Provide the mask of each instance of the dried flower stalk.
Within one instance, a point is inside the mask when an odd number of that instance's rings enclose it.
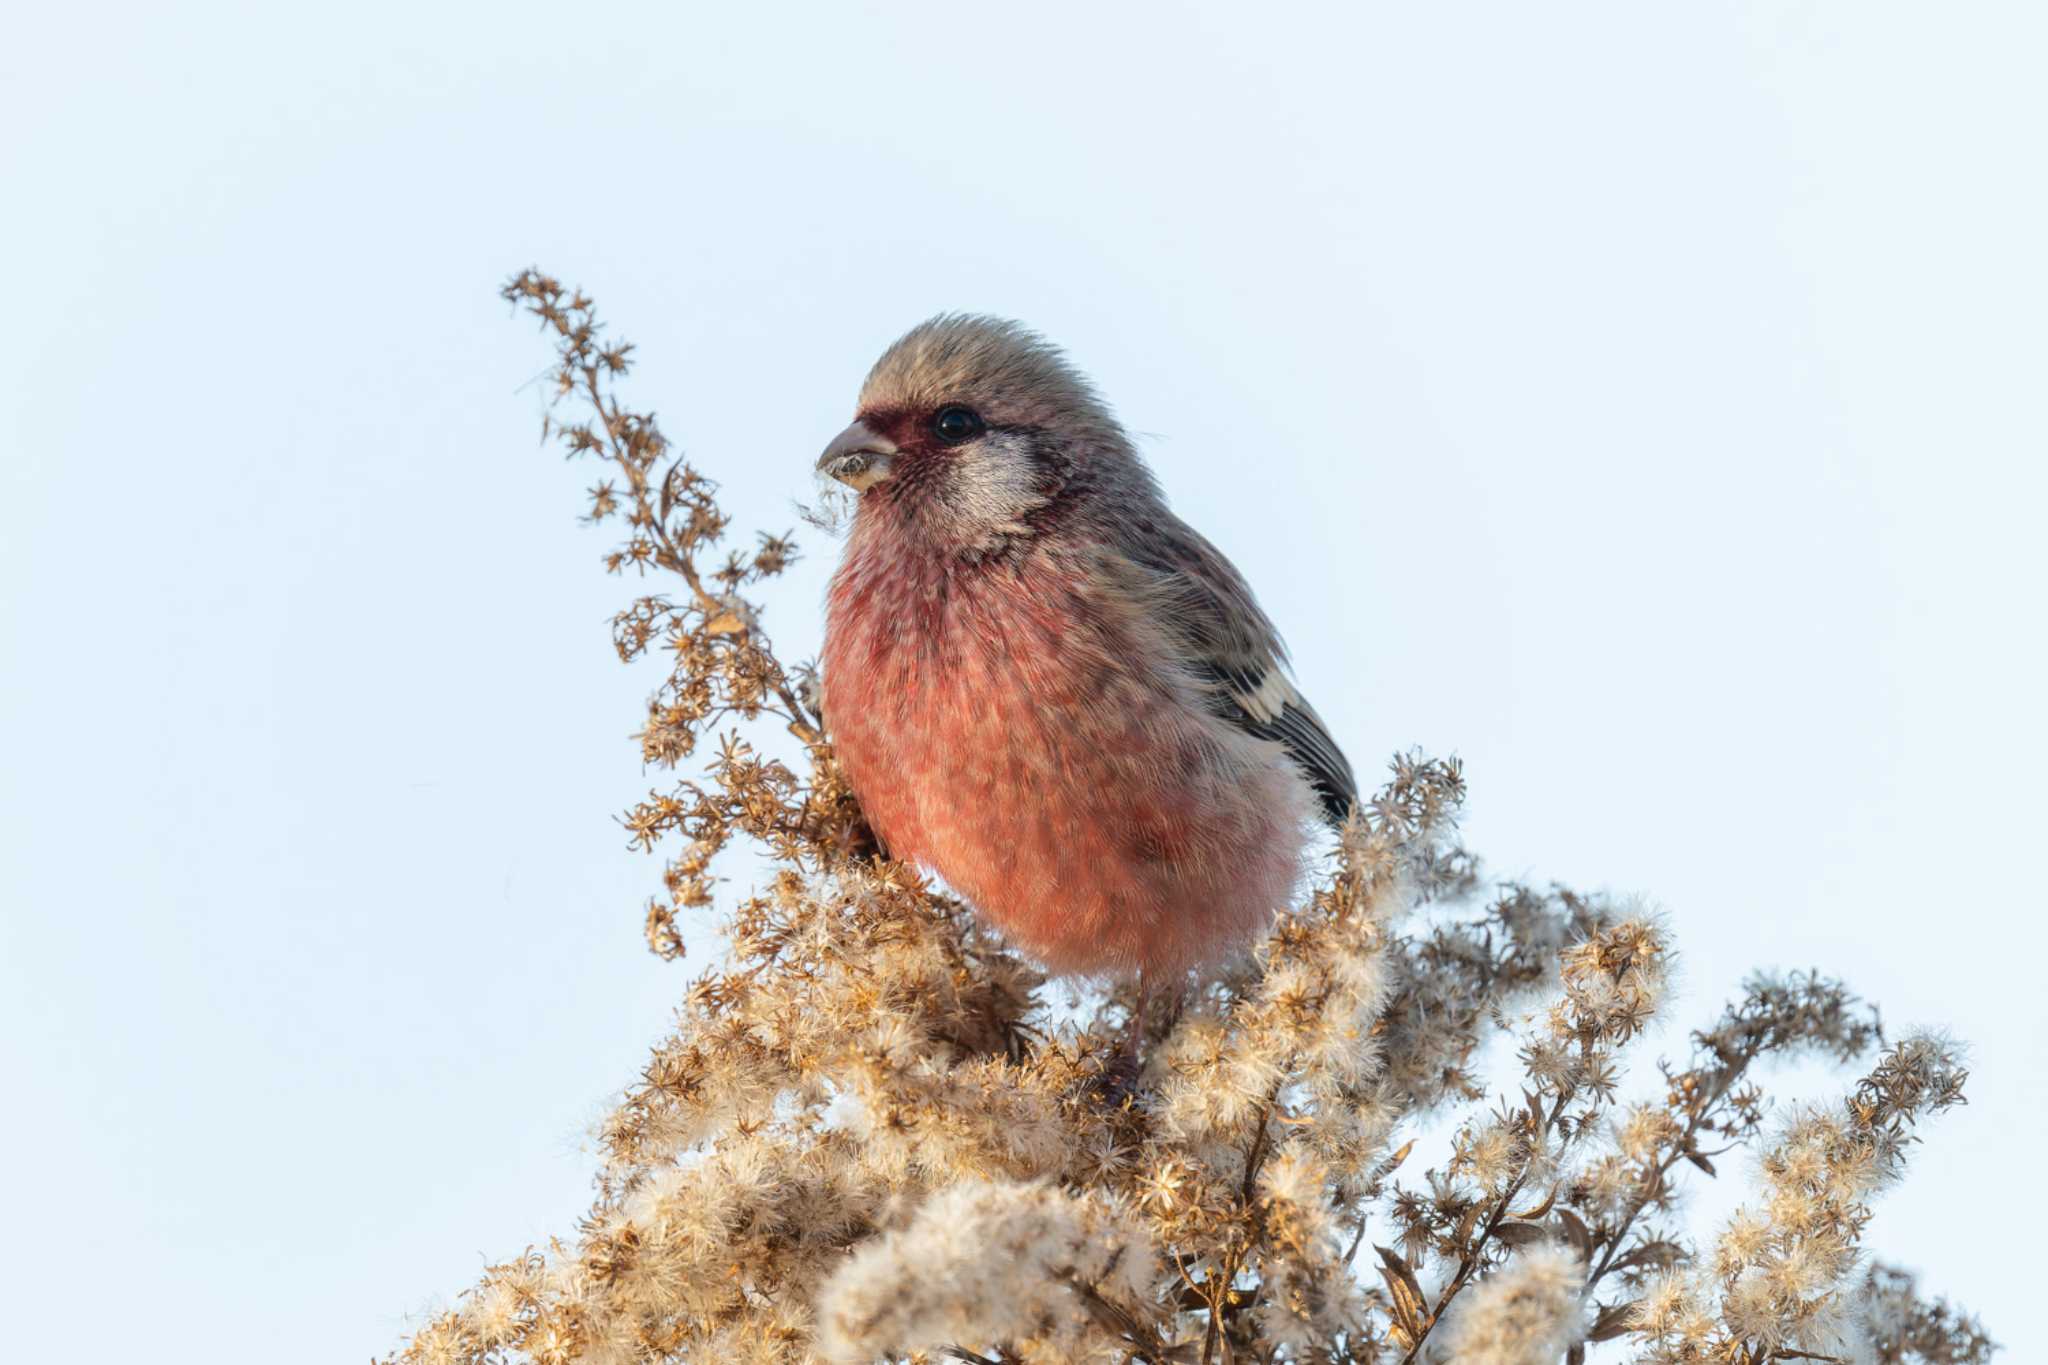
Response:
[[[1620,1101],[1628,1054],[1666,1003],[1671,946],[1665,925],[1601,898],[1486,882],[1455,831],[1465,780],[1457,762],[1397,756],[1386,784],[1356,815],[1306,902],[1169,1016],[1145,1019],[1150,1062],[1133,1091],[1102,1084],[1134,999],[1128,988],[1099,992],[1081,1012],[912,869],[878,859],[807,694],[807,676],[778,659],[745,592],[794,560],[787,535],[729,552],[715,488],[616,395],[633,348],[606,341],[589,299],[529,270],[504,288],[556,344],[555,393],[585,415],[545,424],[569,455],[604,463],[586,515],[623,528],[608,570],[668,576],[675,589],[634,599],[613,622],[619,656],[670,655],[639,736],[646,764],[670,778],[623,817],[634,847],[664,852],[663,887],[644,917],[652,950],[678,958],[685,915],[712,907],[716,858],[743,837],[774,864],[766,886],[726,913],[724,957],[687,988],[677,1024],[601,1126],[597,1197],[575,1234],[497,1265],[391,1358],[404,1363],[945,1360],[976,1362],[1582,1362],[1590,1350],[1651,1361],[1839,1360],[1985,1362],[1995,1348],[1972,1320],[1859,1254],[1874,1195],[1897,1177],[1925,1119],[1962,1100],[1963,1069],[1951,1044],[1915,1036],[1886,1048],[1841,1103],[1774,1116],[1757,1064],[1802,1052],[1853,1063],[1883,1042],[1875,1012],[1823,976],[1756,977],[1648,1103]],[[1758,1196],[1707,1243],[1682,1225],[1684,1181],[1711,1178],[1741,1148],[1757,1152]],[[1455,1113],[1454,1150],[1436,1169],[1401,1177],[1420,1120]],[[1505,1032],[1516,1041],[1520,1082],[1497,1097],[1476,1067],[1484,1042]],[[766,721],[800,741],[804,772],[764,756],[746,736]]]

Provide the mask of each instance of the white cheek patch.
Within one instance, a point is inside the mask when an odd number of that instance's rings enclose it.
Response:
[[[956,512],[974,524],[997,534],[1029,534],[1023,518],[1049,501],[1026,437],[997,431],[959,449],[947,500]]]

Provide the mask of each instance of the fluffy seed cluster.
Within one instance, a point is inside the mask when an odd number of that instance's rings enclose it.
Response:
[[[1068,1193],[1046,1182],[988,1182],[969,1178],[937,1192],[918,1209],[909,1225],[864,1243],[820,1290],[818,1350],[827,1360],[854,1362],[955,1346],[1003,1352],[1028,1361],[1123,1360],[1128,1354],[1120,1329],[1152,1294],[1158,1267],[1142,1221],[1113,1206]]]
[[[589,516],[625,528],[612,571],[666,577],[677,590],[637,598],[615,622],[619,654],[669,656],[640,737],[645,760],[668,779],[625,817],[634,844],[664,853],[664,892],[646,908],[647,940],[664,958],[682,956],[686,927],[715,915],[725,951],[685,989],[676,1025],[598,1128],[597,1198],[573,1234],[499,1263],[391,1357],[413,1365],[668,1362],[1264,1362],[1577,1361],[1619,1351],[1647,1361],[1759,1362],[1812,1356],[1948,1365],[1989,1360],[1993,1346],[1973,1320],[1860,1255],[1875,1196],[1898,1177],[1927,1119],[1963,1097],[1958,1050],[1928,1035],[1885,1044],[1873,1012],[1824,976],[1757,977],[1646,1096],[1626,1076],[1646,1026],[1668,1008],[1672,942],[1654,915],[1563,889],[1490,884],[1455,836],[1464,776],[1456,763],[1401,756],[1329,855],[1311,895],[1241,959],[1135,1022],[1133,991],[1051,984],[912,869],[877,858],[799,671],[784,667],[742,592],[792,560],[783,536],[715,560],[728,528],[711,485],[615,394],[631,348],[606,342],[589,301],[532,271],[505,289],[555,340],[557,389],[588,412],[553,429],[571,454],[605,463]],[[1773,1106],[1756,1079],[1759,1061],[1802,1053],[1865,1066],[1863,1078],[1833,1104]],[[1748,1150],[1756,1193],[1719,1234],[1697,1239],[1682,1222],[1685,1181],[1709,1179]],[[759,892],[717,909],[715,864],[737,842],[766,859]],[[1455,1134],[1444,1160],[1411,1175],[1407,1161],[1425,1124]],[[1148,1043],[1134,1084],[1113,1075],[1116,1040],[1133,1023]],[[1515,1062],[1506,1077],[1484,1065],[1488,1042],[1506,1037]]]
[[[1536,1365],[1559,1360],[1583,1339],[1582,1302],[1585,1268],[1575,1252],[1555,1244],[1537,1244],[1509,1259],[1462,1298],[1448,1321],[1439,1359],[1467,1365]]]
[[[1859,1240],[1873,1214],[1871,1200],[1902,1174],[1914,1128],[1929,1116],[1961,1102],[1964,1074],[1954,1045],[1929,1035],[1914,1035],[1884,1051],[1874,1067],[1839,1105],[1796,1109],[1760,1156],[1761,1198],[1733,1214],[1707,1256],[1672,1270],[1653,1284],[1638,1309],[1636,1326],[1655,1345],[1645,1358],[1654,1361],[1722,1361],[1753,1343],[1765,1352],[1834,1356],[1875,1349],[1871,1327],[1882,1270],[1859,1287],[1853,1272],[1860,1268]],[[1896,1312],[1900,1279],[1889,1275],[1892,1306],[1884,1312]],[[1898,1334],[1894,1326],[1879,1329],[1876,1337]]]

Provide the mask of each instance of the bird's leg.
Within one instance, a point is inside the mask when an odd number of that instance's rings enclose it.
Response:
[[[1135,1063],[1141,1053],[1151,992],[1151,980],[1141,969],[1137,978],[1137,996],[1129,1018],[1121,1034],[1116,1052],[1117,1057]]]
[[[1129,1016],[1094,1085],[1113,1103],[1119,1103],[1132,1093],[1143,1067],[1142,1055],[1146,1019],[1151,996],[1151,981],[1141,970],[1137,979],[1136,998]]]

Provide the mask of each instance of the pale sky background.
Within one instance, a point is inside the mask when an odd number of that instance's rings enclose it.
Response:
[[[1366,775],[1409,744],[1468,761],[1471,840],[1499,873],[1647,894],[1668,910],[1687,960],[1671,1050],[1757,965],[1838,971],[1899,1024],[1941,1024],[1973,1043],[1972,1105],[1935,1123],[1909,1182],[1882,1203],[1870,1244],[1981,1311],[2017,1361],[2041,1355],[2037,1155],[2048,1130],[2042,1021],[2042,641],[2048,12],[2027,3],[1626,3],[1254,6],[21,6],[0,52],[0,239],[12,312],[0,342],[0,1038],[8,1352],[19,1359],[363,1360],[494,1259],[573,1227],[593,1166],[582,1137],[704,961],[666,968],[641,948],[638,911],[658,864],[627,852],[612,815],[648,787],[629,736],[654,675],[613,662],[605,622],[628,590],[597,568],[609,538],[574,522],[587,476],[535,444],[545,344],[494,292],[528,262],[588,287],[643,361],[630,392],[720,480],[740,527],[784,528],[880,346],[940,308],[1014,314],[1068,346],[1139,433],[1178,509],[1235,557],[1293,644],[1301,681]],[[807,559],[768,600],[771,631],[788,656],[813,654],[834,545],[807,531]]]

